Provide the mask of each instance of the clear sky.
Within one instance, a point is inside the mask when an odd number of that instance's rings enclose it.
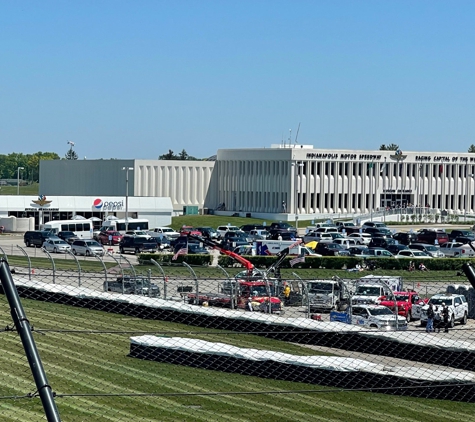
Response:
[[[80,158],[125,158],[154,159],[172,149],[176,154],[183,149],[200,159],[212,155],[220,148],[265,147],[288,139],[291,128],[293,141],[300,121],[298,143],[311,144],[317,148],[376,149],[383,143],[397,143],[402,150],[466,152],[469,145],[475,142],[475,65],[475,1],[399,0],[351,1],[205,0],[23,1],[0,0],[0,153],[50,151],[65,156],[68,140],[75,142],[75,150]]]

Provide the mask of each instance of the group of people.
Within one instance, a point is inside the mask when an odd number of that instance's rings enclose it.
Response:
[[[436,332],[440,333],[441,328],[443,327],[445,332],[449,332],[449,309],[443,301],[440,313],[437,305],[435,308],[430,302],[427,314],[427,319],[426,332],[430,333],[431,332]]]
[[[419,262],[418,269],[420,271],[428,271],[427,267],[421,262],[420,264]],[[408,271],[415,271],[415,265],[413,261],[412,260],[409,264]]]

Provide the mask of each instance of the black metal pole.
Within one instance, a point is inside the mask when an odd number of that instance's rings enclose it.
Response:
[[[0,261],[0,278],[5,295],[9,303],[11,315],[16,328],[20,336],[35,382],[37,390],[41,399],[48,422],[52,422],[61,421],[53,396],[52,390],[49,384],[32,334],[30,325],[23,308],[7,262],[3,258]]]

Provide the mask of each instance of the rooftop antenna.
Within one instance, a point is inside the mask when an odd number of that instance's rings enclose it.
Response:
[[[285,149],[285,142],[283,136],[283,131],[282,133],[281,144]]]
[[[294,143],[295,144],[297,144],[298,137],[299,133],[300,125],[300,121],[299,123],[296,136]]]
[[[291,139],[291,135],[292,129],[289,129],[289,147],[291,147],[292,143]]]

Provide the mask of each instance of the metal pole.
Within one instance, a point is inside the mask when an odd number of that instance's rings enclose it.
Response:
[[[230,286],[230,302],[231,309],[234,309],[235,308],[234,304],[235,300],[235,291],[234,284],[229,274],[224,268],[219,265],[215,266],[218,268],[225,274]]]
[[[23,248],[18,245],[16,245],[22,252],[27,258],[28,262],[29,279],[31,282],[31,275],[32,269],[31,260],[28,254]],[[13,254],[13,244],[12,246],[12,256]],[[36,249],[35,247],[35,251],[36,253]]]
[[[20,176],[20,170],[22,170],[25,168],[23,167],[18,167],[17,170],[17,195],[19,195],[20,187],[20,179],[19,174]]]
[[[195,272],[194,271],[190,265],[185,262],[182,262],[183,265],[188,268],[192,275],[193,275],[195,282],[195,287],[196,293],[195,304],[198,305],[199,305],[199,282]]]
[[[54,260],[49,252],[43,247],[41,248],[44,253],[47,254],[47,255],[50,260],[52,264],[53,274],[53,278],[52,283],[55,284],[55,281],[56,269]]]
[[[162,274],[163,278],[163,283],[164,299],[167,299],[167,284],[168,280],[164,271],[162,267],[158,262],[153,259],[149,260],[158,268]]]
[[[384,171],[382,175],[383,179],[383,184],[384,202],[383,206],[384,208],[384,222],[386,222],[386,218],[387,200],[387,191],[386,193],[387,187],[385,187],[385,182],[386,176],[385,178],[384,172],[388,173],[387,172],[386,165],[387,167],[387,157],[384,157],[385,162],[384,163]]]
[[[46,417],[49,422],[61,421],[59,413],[55,403],[53,393],[46,376],[32,333],[30,324],[22,306],[19,296],[14,284],[8,264],[2,259],[0,262],[0,279],[6,296],[9,303],[11,315],[16,329],[20,336],[35,382],[37,390],[42,402]]]
[[[306,318],[310,318],[311,313],[310,310],[310,304],[308,292],[308,281],[306,284],[304,281],[297,273],[293,272],[291,273],[298,279],[299,279],[302,285],[302,288],[305,293],[307,300]]]
[[[374,164],[372,160],[371,165],[371,170],[369,175],[370,179],[370,193],[369,197],[370,203],[370,221],[373,221],[373,186],[374,168],[373,169]]]
[[[134,170],[134,168],[132,167],[124,167],[121,169],[126,171],[126,186],[125,205],[125,210],[126,217],[125,219],[126,221],[125,226],[127,232],[128,230],[128,189],[129,185],[128,180],[128,174],[129,170]]]

